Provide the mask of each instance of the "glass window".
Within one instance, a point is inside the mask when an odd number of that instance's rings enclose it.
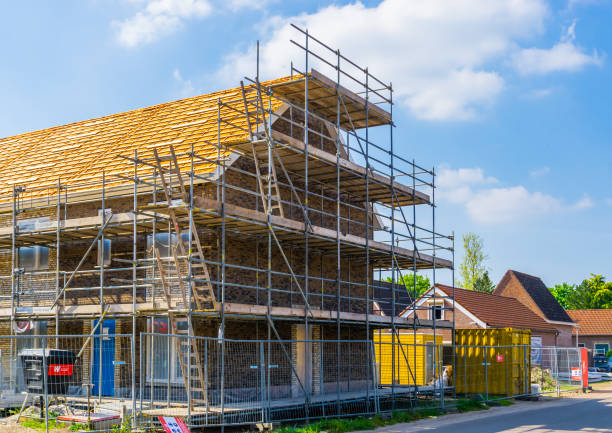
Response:
[[[161,257],[172,257],[172,247],[177,246],[178,244],[178,239],[175,233],[169,233],[166,232],[162,233],[157,233],[155,236],[155,246],[158,250]],[[153,235],[147,235],[147,248],[152,254],[153,248]],[[181,233],[181,239],[184,245],[187,245],[189,240],[189,233]]]
[[[26,271],[48,270],[49,266],[49,248],[41,246],[34,246],[30,247],[18,247],[18,259],[19,267],[24,269]]]
[[[609,350],[609,344],[605,343],[596,343],[594,346],[594,354],[596,354],[605,355]]]
[[[173,382],[182,382],[182,373],[174,338],[170,338],[163,335],[149,335],[147,339],[148,357],[146,361],[147,369],[147,380],[151,382],[168,380],[168,373],[170,373],[170,380]],[[168,334],[169,323],[167,318],[148,318],[148,324],[149,332],[157,334]]]
[[[37,218],[34,218],[17,221],[17,227],[20,232],[32,231],[44,229],[49,227],[50,223],[49,217],[41,217]]]
[[[109,266],[111,263],[111,240],[109,239],[104,239],[104,259],[103,266]],[[98,240],[98,266],[102,266],[102,240]]]
[[[430,318],[432,321],[435,317],[436,320],[442,320],[443,318],[443,306],[441,305],[432,305],[431,310]]]

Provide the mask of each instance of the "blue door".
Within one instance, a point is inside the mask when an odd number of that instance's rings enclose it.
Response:
[[[93,385],[92,390],[93,395],[112,396],[114,395],[114,384],[115,378],[113,361],[115,357],[115,320],[105,319],[101,326],[96,329],[94,335],[101,335],[103,336],[94,338],[91,376]],[[103,344],[101,348],[102,352],[101,369],[100,368],[100,343]],[[93,325],[96,326],[98,321],[96,320]]]

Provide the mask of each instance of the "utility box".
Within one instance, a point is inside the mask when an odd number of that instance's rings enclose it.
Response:
[[[23,372],[24,382],[27,392],[35,394],[45,394],[45,382],[46,383],[47,393],[53,395],[66,394],[70,385],[73,384],[74,367],[76,358],[73,352],[67,350],[49,349],[24,349],[19,355]],[[45,376],[45,365],[47,374]]]
[[[374,331],[374,341],[378,383],[383,386],[397,385],[412,386],[423,386],[429,384],[442,375],[443,369],[442,364],[442,345],[443,339],[441,335],[436,336],[424,334],[410,334],[409,333],[396,335],[385,331]]]
[[[530,373],[531,369],[531,331],[509,328],[491,328],[487,329],[455,329],[455,368],[453,374],[453,380],[457,394],[472,394],[510,396],[529,394],[531,381]]]

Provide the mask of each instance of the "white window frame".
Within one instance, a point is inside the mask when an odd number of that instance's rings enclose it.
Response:
[[[610,352],[610,343],[608,342],[594,342],[593,345],[593,355],[596,355],[601,352],[597,349],[596,348],[597,345],[605,345],[607,348],[603,353],[604,356],[609,350]]]
[[[435,320],[444,320],[445,312],[443,303],[431,303],[429,307],[429,320],[434,320],[434,317],[435,311],[440,311],[440,318],[436,318]]]
[[[175,337],[170,337],[170,345],[169,349],[173,356],[170,359],[170,383],[174,385],[184,385],[184,380],[182,374],[178,374],[181,370],[178,357],[178,352],[173,345]],[[160,384],[168,384],[168,378],[152,378],[153,371],[151,362],[151,355],[155,349],[153,342],[154,335],[147,335],[146,342],[146,379],[147,383]],[[148,329],[153,330],[152,324],[152,320],[167,320],[169,331],[170,323],[169,319],[156,317],[158,318],[148,318]],[[167,337],[162,340],[164,344],[168,344]]]

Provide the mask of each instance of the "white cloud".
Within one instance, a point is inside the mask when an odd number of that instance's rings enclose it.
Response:
[[[500,182],[495,178],[486,176],[481,168],[466,168],[452,169],[446,166],[441,166],[436,179],[437,188],[436,197],[444,202],[462,206],[470,218],[475,222],[489,224],[498,224],[530,219],[555,212],[566,212],[587,209],[594,206],[592,199],[586,194],[574,204],[564,204],[560,199],[538,191],[533,192],[521,185],[504,187],[494,186]],[[549,173],[548,166],[533,172]],[[611,198],[608,204],[612,204]]]
[[[592,54],[588,54],[575,44],[576,37],[575,32],[576,20],[568,28],[565,34],[558,43],[549,49],[535,48],[530,48],[519,50],[513,57],[514,66],[520,74],[525,75],[533,74],[540,75],[561,71],[577,71],[589,65],[601,65],[603,60],[595,49]]]
[[[477,222],[486,223],[505,223],[548,213],[552,211],[559,210],[561,207],[559,200],[551,196],[538,192],[530,192],[522,186],[513,186],[515,187],[485,189],[478,192],[465,203],[466,209],[471,218]]]
[[[573,205],[573,209],[579,210],[591,208],[595,205],[592,199],[586,194],[584,194],[582,198]]]
[[[436,179],[437,186],[441,188],[453,188],[453,187],[469,185],[489,184],[499,182],[495,177],[485,177],[482,168],[466,168],[452,169],[445,166],[441,166]]]
[[[145,4],[143,9],[139,11],[132,17],[122,21],[113,21],[112,25],[117,28],[117,39],[120,44],[131,48],[144,44],[151,43],[180,29],[185,20],[203,18],[210,14],[213,9],[207,0],[149,0]]]
[[[485,177],[482,168],[468,168],[452,169],[442,165],[436,177],[436,183],[438,190],[437,195],[438,199],[446,200],[452,203],[463,203],[470,199],[473,195],[473,187],[497,183],[497,179],[493,177]]]
[[[512,0],[500,1],[478,0],[432,0],[425,2],[397,0],[384,0],[376,6],[368,7],[358,1],[347,5],[331,5],[311,14],[306,13],[291,17],[271,17],[258,27],[262,41],[261,58],[261,78],[271,78],[289,74],[291,58],[297,61],[296,65],[300,70],[303,57],[288,41],[293,39],[301,43],[304,38],[289,26],[291,21],[302,28],[308,28],[311,33],[331,46],[340,48],[343,54],[368,68],[375,75],[384,80],[393,80],[395,98],[419,118],[435,120],[461,120],[473,118],[483,108],[492,103],[504,88],[504,77],[490,65],[513,52],[520,41],[540,32],[548,12],[545,0]],[[228,55],[216,76],[232,85],[244,75],[255,76],[255,46],[240,49]],[[311,67],[322,68],[321,62],[312,62]],[[320,71],[335,77],[330,69]]]
[[[196,90],[192,83],[192,81],[188,79],[187,80],[183,78],[178,68],[175,68],[173,72],[173,77],[176,82],[180,85],[180,89],[178,94],[181,99],[193,96],[197,94],[202,93],[198,90]]]
[[[531,177],[539,177],[547,175],[550,171],[550,168],[546,166],[539,168],[531,171],[530,174]]]

